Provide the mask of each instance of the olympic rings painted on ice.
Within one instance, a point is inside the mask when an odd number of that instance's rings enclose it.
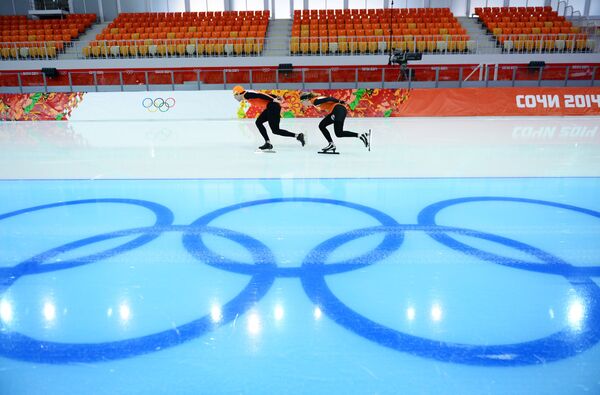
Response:
[[[561,263],[557,261],[550,265],[540,265],[539,262],[529,262],[511,258],[504,257],[496,254],[489,253],[467,245],[449,237],[447,234],[437,233],[429,235],[435,240],[453,249],[475,256],[480,259],[486,260],[517,268],[538,272],[562,275],[563,276],[600,276],[600,266],[584,267],[579,267]],[[510,202],[532,204],[557,208],[576,212],[594,217],[600,219],[600,213],[595,211],[570,205],[546,201],[529,199],[505,197],[468,197],[437,202],[423,209],[419,215],[418,220],[420,224],[433,226],[437,225],[435,219],[436,214],[443,209],[454,205],[472,202],[484,202],[495,201]],[[515,247],[518,248],[515,241]]]
[[[153,99],[149,97],[147,97],[142,100],[142,106],[150,112],[155,112],[159,111],[162,112],[166,112],[170,109],[174,107],[176,103],[175,98],[171,97],[165,99],[161,98],[157,98]]]
[[[431,205],[420,211],[418,224],[400,224],[383,212],[366,206],[338,200],[311,198],[285,198],[250,201],[222,208],[204,215],[188,225],[172,225],[173,215],[166,207],[151,202],[126,199],[81,200],[37,206],[0,215],[0,220],[26,213],[65,205],[99,203],[122,203],[146,207],[156,215],[156,223],[152,226],[111,232],[75,241],[37,255],[13,267],[0,269],[0,293],[4,292],[23,276],[75,267],[97,261],[142,246],[165,232],[181,232],[183,245],[197,260],[219,269],[251,276],[247,286],[222,307],[222,319],[215,323],[208,314],[181,326],[136,338],[98,343],[62,343],[38,340],[6,328],[0,331],[0,355],[19,360],[44,363],[94,362],[127,358],[175,346],[196,338],[244,314],[268,292],[276,278],[298,277],[308,297],[328,316],[342,327],[379,345],[418,356],[448,362],[485,366],[508,366],[529,365],[560,360],[576,355],[600,342],[600,287],[586,276],[599,276],[597,268],[584,268],[571,265],[561,259],[530,245],[497,235],[469,229],[437,225],[434,218],[440,210],[451,205],[479,201],[508,201],[556,207],[600,218],[600,213],[579,207],[530,199],[486,197],[470,197],[439,202]],[[518,269],[531,270],[565,277],[575,291],[589,302],[585,317],[577,331],[567,328],[542,338],[514,344],[488,345],[458,344],[409,335],[375,322],[348,307],[330,290],[325,280],[326,276],[366,267],[388,257],[400,248],[406,232],[423,232],[448,247],[483,260]],[[299,267],[279,267],[273,254],[267,246],[252,237],[232,230],[210,226],[214,219],[239,209],[268,204],[280,204],[292,202],[335,205],[359,211],[372,217],[377,223],[373,226],[342,233],[320,243],[308,253]],[[383,240],[371,251],[352,259],[331,263],[327,259],[337,248],[353,240],[379,233],[384,234]],[[139,234],[137,238],[112,249],[56,264],[43,265],[50,258],[94,243]],[[508,258],[471,247],[451,238],[448,233],[485,240],[514,249],[537,259],[536,263]],[[201,238],[205,234],[226,238],[247,249],[253,262],[236,262],[208,249]]]
[[[44,266],[42,263],[60,254],[87,244],[98,242],[105,240],[104,235],[98,235],[57,247],[28,259],[13,267],[0,269],[0,292],[24,275],[28,275],[66,269],[84,265],[135,249],[157,238],[161,234],[153,233],[148,233],[140,236],[119,246],[97,253]],[[133,205],[143,207],[151,211],[156,216],[154,226],[159,228],[171,224],[173,220],[173,213],[167,208],[159,204],[147,201],[131,199],[89,199],[85,200],[68,201],[32,207],[7,213],[0,215],[0,220],[28,213],[57,207],[88,204],[97,204],[104,203]]]
[[[559,360],[581,353],[582,347],[587,349],[600,341],[600,287],[590,280],[584,281],[580,278],[569,281],[579,295],[583,295],[591,302],[584,330],[580,333],[575,333],[570,327],[540,339],[519,343],[503,345],[481,345],[461,344],[427,339],[403,333],[375,322],[352,310],[337,298],[328,287],[324,277],[317,271],[305,271],[302,280],[304,290],[314,303],[319,305],[323,313],[345,328],[380,345],[399,351],[446,362],[488,366],[509,366],[530,365]],[[507,238],[467,229],[425,225],[399,225],[397,231],[423,231],[432,234],[458,233],[464,236],[474,237],[495,242],[538,257],[549,265],[567,265],[562,260],[533,247]],[[323,243],[308,254],[308,257],[320,257],[324,261],[333,250],[342,244],[336,243]],[[389,230],[382,227],[371,231],[386,232]],[[312,265],[316,263],[313,259],[309,259]]]
[[[185,324],[153,334],[124,340],[95,343],[71,343],[43,341],[15,332],[0,332],[0,355],[20,360],[41,363],[52,363],[97,362],[127,358],[175,346],[196,338],[222,325],[230,322],[253,306],[269,289],[274,279],[269,273],[256,273],[250,280],[244,289],[236,296],[221,307],[221,320],[216,324],[209,314]],[[58,248],[65,252],[100,241],[129,236],[134,234],[151,235],[174,231],[179,232],[190,230],[188,226],[165,225],[131,229],[104,234],[97,238],[88,238]],[[231,239],[248,248],[255,262],[266,263],[264,258],[270,256],[270,250],[258,241],[240,233],[224,229],[205,227],[199,231]],[[44,264],[41,259],[37,264]],[[37,256],[43,257],[44,253]]]
[[[383,226],[394,227],[399,225],[394,219],[379,211],[366,206],[337,200],[313,198],[280,198],[274,199],[261,200],[242,203],[222,208],[205,215],[192,223],[192,227],[206,226],[213,220],[222,215],[242,208],[268,204],[296,202],[301,202],[336,205],[353,209],[364,213],[374,218]],[[339,273],[350,270],[354,270],[383,259],[399,248],[402,241],[402,233],[390,232],[378,246],[370,253],[348,261],[329,264],[325,267],[318,267],[324,274]],[[229,271],[244,274],[252,274],[260,269],[244,263],[222,259],[216,259],[216,255],[205,246],[201,238],[194,235],[184,234],[183,241],[184,245],[192,255],[199,257],[211,257],[218,268]],[[280,277],[297,277],[309,267],[275,267],[276,275]],[[337,237],[344,237],[344,242],[350,241],[351,236],[341,235]]]

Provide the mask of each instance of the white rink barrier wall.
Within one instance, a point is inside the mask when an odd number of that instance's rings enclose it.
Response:
[[[68,120],[77,121],[96,121],[100,120],[121,121],[187,120],[200,119],[212,120],[235,119],[239,104],[233,97],[231,91],[224,91],[183,91],[179,92],[167,91],[104,93],[85,93],[83,99],[72,112]]]

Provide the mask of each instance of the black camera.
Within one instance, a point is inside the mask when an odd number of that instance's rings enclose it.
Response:
[[[416,60],[417,61],[422,60],[422,53],[416,52],[407,52],[399,50],[394,50],[393,55],[391,59],[391,64],[406,65],[408,61]]]

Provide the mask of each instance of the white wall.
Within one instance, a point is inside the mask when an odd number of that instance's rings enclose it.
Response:
[[[452,5],[452,1],[450,0],[429,0],[429,6],[433,8],[451,8]]]
[[[115,0],[102,0],[102,5],[103,13],[105,21],[111,21],[117,18],[118,14],[117,1]]]
[[[354,9],[375,8],[383,8],[384,6],[384,1],[382,0],[348,0],[348,8]]]
[[[573,7],[573,11],[579,11],[581,15],[584,15],[585,7],[586,0],[568,0],[568,5]],[[592,3],[596,3],[599,1],[597,0],[593,0]],[[569,9],[568,14],[572,13]]]
[[[510,0],[508,5],[512,7],[525,6],[533,7],[538,6],[545,6],[547,1],[543,0]]]
[[[289,0],[281,1],[275,0],[271,0],[271,14],[277,19],[284,19],[291,18],[291,3]]]
[[[0,15],[14,15],[13,0],[4,0],[0,2]]]
[[[110,114],[110,120],[114,121],[121,120],[125,121],[136,120],[160,121],[173,120],[205,119],[209,120],[224,119],[235,119],[240,104],[233,99],[230,89],[221,91],[194,91],[162,92],[158,91],[146,92],[94,93],[86,93],[82,101],[72,113],[69,119],[75,121],[87,121],[106,120],[106,114]],[[170,103],[176,104],[164,112],[158,111],[155,107],[145,108],[143,103],[147,104],[152,100],[159,99],[166,100]]]

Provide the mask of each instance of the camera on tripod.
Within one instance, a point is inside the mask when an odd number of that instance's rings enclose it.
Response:
[[[418,61],[422,59],[422,54],[418,52],[410,52],[402,51],[397,49],[393,51],[393,55],[390,60],[390,64],[398,64],[400,67],[400,72],[397,80],[414,80],[414,70],[410,70],[408,67],[408,61],[412,61],[414,60]]]
[[[391,64],[406,65],[408,61],[416,60],[417,61],[422,60],[422,53],[416,52],[410,52],[402,51],[397,49],[393,51],[393,55],[391,59]]]

